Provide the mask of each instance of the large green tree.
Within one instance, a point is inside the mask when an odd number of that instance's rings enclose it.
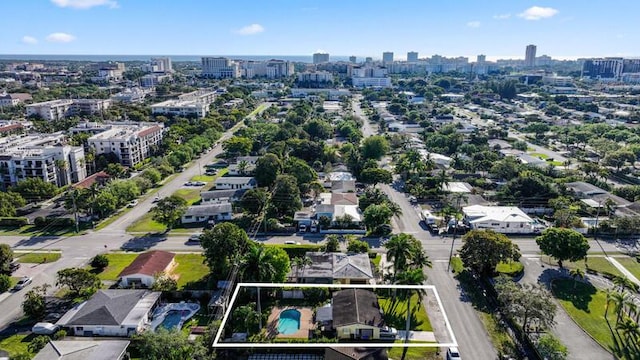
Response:
[[[23,197],[19,193],[13,192],[0,192],[0,217],[12,217],[16,215],[16,209],[21,207],[25,205],[26,203]]]
[[[230,268],[230,266],[240,260],[244,255],[251,241],[244,230],[232,223],[227,222],[217,224],[213,229],[204,231],[200,238],[201,244],[204,250],[205,261],[209,267],[212,273],[219,277],[224,276]]]
[[[275,247],[267,247],[261,244],[251,244],[242,261],[241,271],[243,280],[250,282],[272,282],[277,283],[284,282],[290,269],[290,261],[288,255],[283,249]]]
[[[259,185],[263,187],[271,187],[276,180],[277,176],[281,174],[283,166],[280,160],[276,154],[268,153],[261,157],[257,160],[254,175]]]
[[[462,237],[464,243],[459,253],[462,260],[465,266],[470,268],[479,274],[486,276],[491,276],[497,265],[501,262],[517,261],[520,257],[519,247],[515,244],[506,236],[491,230],[472,230]]]
[[[279,175],[274,183],[271,204],[272,209],[274,210],[277,217],[287,215],[292,216],[294,212],[302,208],[302,202],[300,196],[300,192],[296,178],[290,175]]]
[[[46,305],[45,298],[48,289],[52,286],[48,284],[44,284],[40,286],[37,286],[30,290],[25,294],[23,303],[22,304],[22,308],[26,316],[37,321],[41,319],[45,316],[46,312]]]
[[[317,173],[304,161],[295,157],[290,157],[285,161],[284,168],[284,172],[296,178],[298,186],[301,192],[306,192],[309,188],[310,183],[317,179]]]
[[[384,156],[390,149],[389,143],[385,137],[378,135],[367,137],[362,143],[361,151],[363,158],[368,159],[374,159],[378,160]]]
[[[561,341],[550,333],[546,333],[539,338],[536,345],[537,349],[544,359],[551,360],[566,360],[568,355],[568,351],[566,346],[561,343]]]
[[[168,360],[201,359],[205,359],[206,349],[198,342],[193,342],[188,339],[186,333],[177,329],[167,330],[161,327],[155,331],[146,331],[135,337],[135,345],[142,360],[155,360],[159,359]]]
[[[240,201],[240,205],[244,211],[254,215],[258,214],[263,208],[267,203],[269,198],[269,194],[265,190],[260,188],[247,190],[243,195]]]
[[[187,210],[187,203],[185,199],[175,195],[170,196],[159,200],[155,207],[151,209],[152,216],[153,220],[158,222],[167,226],[167,230],[172,229],[174,225],[178,222]]]
[[[10,265],[13,260],[13,251],[9,245],[7,244],[0,244],[0,273],[3,274],[10,274]]]
[[[366,184],[370,184],[374,186],[379,183],[386,184],[390,184],[393,180],[392,173],[387,170],[379,168],[367,168],[362,170],[360,176],[361,181]]]
[[[533,323],[541,328],[550,328],[554,323],[554,317],[556,310],[556,306],[552,299],[551,294],[541,286],[536,284],[535,285],[527,284],[522,285],[517,283],[506,277],[500,277],[496,282],[495,288],[499,299],[506,312],[519,322],[525,332],[528,332],[530,324]]]
[[[393,214],[392,210],[385,204],[378,205],[369,205],[363,213],[364,223],[369,231],[376,232],[381,225],[385,224],[389,224]]]
[[[36,202],[52,198],[57,194],[59,190],[57,186],[51,183],[44,181],[42,178],[28,178],[19,182],[12,190],[20,194],[27,202]]]
[[[57,286],[67,286],[73,295],[77,295],[82,294],[88,297],[101,287],[101,281],[96,274],[93,273],[88,270],[79,268],[65,268],[67,269],[62,269],[57,272]]]
[[[580,260],[585,259],[588,251],[590,247],[587,239],[581,234],[574,230],[566,228],[547,228],[541,235],[536,238],[536,242],[543,253],[557,259],[559,268],[563,267],[563,261],[569,260],[574,262]]]
[[[229,139],[225,141],[222,146],[224,150],[228,155],[233,156],[241,156],[248,155],[251,151],[253,147],[253,141],[249,138],[237,136],[234,136]]]

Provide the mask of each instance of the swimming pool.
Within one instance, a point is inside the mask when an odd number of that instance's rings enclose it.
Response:
[[[287,335],[296,333],[300,328],[300,319],[301,315],[299,311],[295,309],[288,309],[281,312],[279,316],[278,331],[280,334]]]
[[[151,329],[155,330],[160,327],[170,330],[175,329],[181,329],[184,323],[196,314],[200,308],[199,304],[193,303],[186,303],[182,302],[180,303],[170,303],[160,307],[154,312],[151,324]]]

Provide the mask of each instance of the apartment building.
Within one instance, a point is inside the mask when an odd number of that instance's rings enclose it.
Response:
[[[316,64],[326,63],[330,61],[330,57],[328,53],[314,53],[313,56],[313,63]]]
[[[25,101],[31,100],[32,96],[27,93],[12,93],[8,94],[5,92],[0,93],[0,107],[10,107],[15,106]]]
[[[119,93],[115,94],[111,96],[111,100],[116,102],[131,103],[138,103],[142,102],[147,94],[147,91],[136,87],[137,88],[126,88]]]
[[[59,186],[63,186],[84,180],[87,176],[85,164],[84,148],[65,145],[63,133],[54,134],[23,135],[0,138],[0,183],[3,189],[15,185],[19,182],[28,178],[39,178]]]
[[[583,59],[582,77],[588,79],[604,81],[622,81],[636,78],[640,72],[640,59],[610,58],[596,58],[592,59]]]
[[[86,114],[96,114],[108,109],[111,103],[110,99],[58,99],[60,100],[55,100],[31,104],[26,106],[27,116],[37,115],[45,120],[50,121],[59,120],[73,115]]]
[[[167,115],[184,116],[186,117],[193,116],[201,118],[205,117],[209,110],[209,106],[214,102],[217,95],[218,94],[214,91],[204,89],[181,95],[177,99],[173,99],[151,105],[152,113],[154,115]]]
[[[202,77],[223,79],[224,78],[239,78],[241,75],[239,64],[227,58],[221,57],[201,57],[202,69]]]
[[[331,72],[325,71],[306,71],[308,72],[299,73],[296,80],[300,83],[322,83],[333,82],[333,76]]]
[[[267,61],[243,61],[240,63],[241,73],[243,77],[250,79],[256,77],[265,77],[271,79],[286,77],[290,76],[294,74],[294,66],[292,62],[272,59]]]
[[[161,72],[168,73],[173,72],[172,65],[172,61],[170,57],[160,57],[158,58],[152,58],[150,64],[152,73],[153,72]]]
[[[124,166],[133,167],[140,163],[153,154],[155,147],[159,146],[163,136],[163,128],[160,124],[152,123],[139,123],[141,124],[121,125],[112,125],[107,129],[92,136],[87,141],[89,146],[93,148],[96,154],[114,153],[120,159],[120,163]]]
[[[171,75],[161,74],[157,74],[153,73],[155,74],[149,74],[145,75],[140,78],[140,86],[147,88],[150,87],[154,87],[162,83],[163,81],[171,79]]]
[[[391,79],[387,75],[387,68],[363,67],[355,67],[350,69],[352,80],[352,85],[355,87],[368,87],[385,88],[391,86]]]

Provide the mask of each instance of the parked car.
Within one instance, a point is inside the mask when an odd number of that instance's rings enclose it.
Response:
[[[200,238],[202,234],[203,233],[195,233],[190,236],[188,240],[190,242],[200,242]]]
[[[202,186],[206,185],[206,182],[198,181],[194,182],[193,181],[192,186]]]
[[[135,205],[138,205],[138,200],[136,199],[133,200],[126,206],[130,208],[137,206]]]
[[[32,283],[32,278],[27,276],[25,276],[21,278],[14,287],[14,290],[20,290]]]
[[[380,337],[383,338],[394,339],[397,337],[398,333],[397,329],[392,327],[384,326],[380,331]]]
[[[302,243],[298,242],[297,242],[289,240],[287,241],[285,241],[284,244],[287,245],[299,245]]]
[[[186,186],[194,186],[195,183],[190,181],[188,182],[187,182],[183,185]]]
[[[447,355],[446,358],[448,360],[460,360],[462,359],[457,348],[458,347],[449,347],[447,351]]]
[[[305,232],[307,231],[307,227],[306,224],[300,224],[299,227],[299,232]]]
[[[152,203],[156,203],[160,201],[160,197],[158,196],[156,196],[152,202]]]
[[[14,261],[10,263],[9,268],[10,272],[12,273],[16,271],[16,270],[20,268],[21,264],[18,262]]]
[[[37,335],[51,335],[55,333],[59,328],[59,326],[48,322],[40,322],[35,324],[32,328],[31,332]]]

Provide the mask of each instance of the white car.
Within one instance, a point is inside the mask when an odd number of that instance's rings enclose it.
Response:
[[[198,181],[194,182],[193,181],[192,186],[202,186],[206,185],[206,182]]]
[[[32,332],[37,335],[51,335],[55,333],[59,328],[60,327],[56,325],[48,322],[40,322],[35,324],[32,328]]]
[[[138,200],[132,200],[127,206],[127,207],[131,208],[136,206],[138,204]]]
[[[458,347],[449,347],[447,353],[446,359],[449,360],[460,360],[462,359],[457,348]]]
[[[14,287],[14,290],[20,290],[24,288],[26,286],[32,283],[32,278],[27,276],[25,276],[21,278]]]
[[[200,242],[200,239],[202,235],[202,233],[195,233],[190,236],[188,240],[190,242]]]

